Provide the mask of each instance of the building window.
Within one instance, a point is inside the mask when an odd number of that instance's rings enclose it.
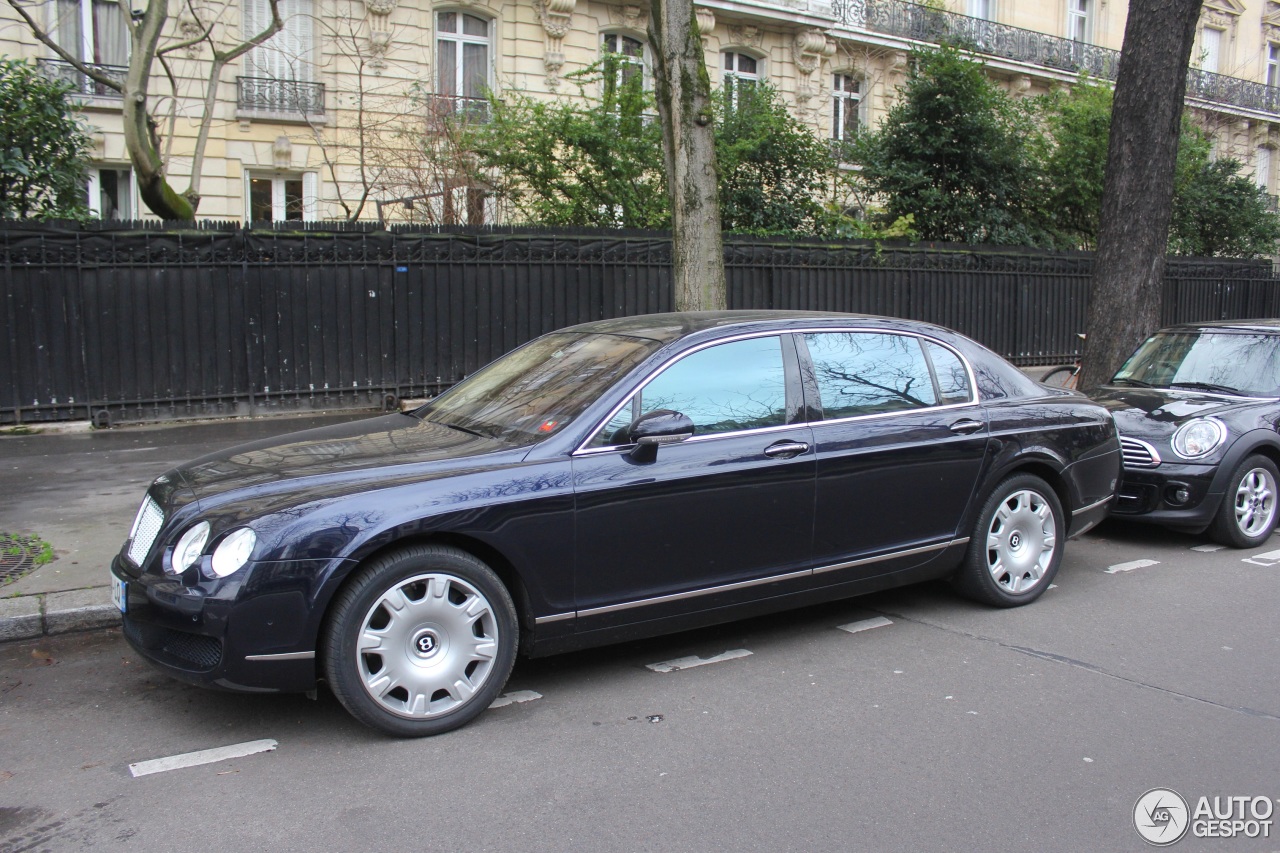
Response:
[[[759,60],[746,54],[731,52],[723,52],[724,84],[727,106],[732,107],[737,105],[741,97],[753,90],[760,80]]]
[[[1067,37],[1072,40],[1082,42],[1088,42],[1090,37],[1091,23],[1091,0],[1068,0],[1067,23]]]
[[[128,27],[120,5],[116,0],[58,0],[56,5],[57,17],[54,28],[54,36],[57,44],[83,63],[122,67],[128,64],[130,41]]]
[[[91,215],[103,220],[121,220],[126,221],[135,219],[134,190],[131,171],[128,167],[101,167],[88,169],[87,194],[87,204]]]
[[[1274,44],[1268,44],[1266,72],[1266,85],[1274,87],[1280,87],[1280,45]]]
[[[1265,192],[1270,193],[1272,162],[1272,150],[1268,147],[1260,147],[1256,150],[1255,165],[1255,179],[1257,186]]]
[[[313,15],[312,0],[279,0],[278,9],[283,21],[283,28],[264,43],[250,50],[246,58],[246,76],[271,80],[309,82],[313,77]],[[268,27],[271,20],[270,6],[266,0],[245,0],[243,28],[244,38],[251,38]]]
[[[995,0],[968,0],[967,7],[967,14],[971,17],[991,21],[995,21]]]
[[[1201,32],[1201,60],[1200,65],[1202,70],[1212,73],[1220,73],[1222,41],[1223,31],[1206,26]]]
[[[252,222],[291,221],[314,220],[315,216],[317,177],[315,173],[293,174],[250,173],[247,180],[248,219]]]
[[[483,112],[489,84],[491,22],[485,18],[459,11],[445,11],[436,14],[437,91],[439,102],[437,111],[442,114],[452,114],[458,112]]]
[[[861,124],[861,113],[863,98],[861,88],[862,80],[847,74],[835,74],[834,78],[833,91],[833,108],[832,139],[839,141],[851,140],[857,133]]]
[[[611,76],[604,81],[607,93],[615,92],[624,84],[636,78],[644,79],[644,43],[639,40],[623,34],[615,33],[603,33],[602,38],[602,52],[614,58],[617,63]]]

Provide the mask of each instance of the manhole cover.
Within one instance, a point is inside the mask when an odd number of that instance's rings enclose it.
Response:
[[[37,536],[31,535],[0,533],[0,585],[19,579],[40,566],[52,560],[54,555],[51,546]]]

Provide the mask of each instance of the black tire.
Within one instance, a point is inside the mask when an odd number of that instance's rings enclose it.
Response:
[[[1237,548],[1251,548],[1262,544],[1272,535],[1277,523],[1277,483],[1280,479],[1276,466],[1269,458],[1259,455],[1251,455],[1242,461],[1232,473],[1224,496],[1210,529],[1211,536],[1218,543]]]
[[[977,601],[999,607],[1021,606],[1035,600],[1048,588],[1060,565],[1067,532],[1063,510],[1056,494],[1041,478],[1028,474],[1017,474],[1002,481],[984,503],[973,531],[964,561],[953,578],[953,583],[962,594]]]
[[[328,617],[322,643],[324,671],[333,694],[354,717],[372,727],[395,736],[416,737],[439,734],[463,726],[485,710],[500,693],[513,667],[518,643],[518,626],[511,595],[494,572],[482,562],[458,548],[420,544],[389,553],[364,566],[340,592]]]
[[[1071,366],[1063,366],[1054,369],[1045,374],[1041,380],[1043,384],[1055,387],[1073,389],[1077,388],[1078,368]]]

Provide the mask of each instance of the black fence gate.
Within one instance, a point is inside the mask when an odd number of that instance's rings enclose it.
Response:
[[[665,234],[522,231],[393,231],[331,226],[288,231],[213,224],[195,228],[65,229],[13,225],[0,231],[0,268],[5,290],[0,316],[8,347],[0,374],[0,424],[79,419],[110,423],[343,408],[379,408],[439,392],[488,361],[541,333],[588,320],[671,310],[670,241]],[[955,328],[1023,365],[1065,362],[1078,351],[1093,256],[980,247],[802,243],[728,237],[725,248],[730,307],[853,311],[925,320]],[[1280,315],[1280,289],[1268,263],[1177,260],[1167,266],[1165,322]]]

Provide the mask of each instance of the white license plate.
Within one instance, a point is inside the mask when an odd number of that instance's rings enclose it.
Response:
[[[111,576],[112,584],[111,588],[113,602],[122,613],[126,612],[127,604],[126,591],[127,583],[112,574]]]

